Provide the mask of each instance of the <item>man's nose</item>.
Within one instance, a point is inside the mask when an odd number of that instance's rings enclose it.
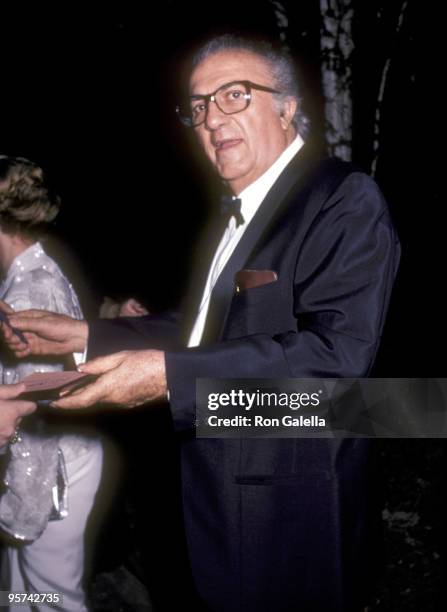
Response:
[[[220,110],[215,100],[211,98],[208,104],[206,114],[205,124],[208,129],[214,130],[221,126],[225,122],[227,115]]]

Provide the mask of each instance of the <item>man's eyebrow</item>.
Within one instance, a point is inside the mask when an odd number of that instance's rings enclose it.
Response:
[[[232,85],[240,83],[244,83],[246,81],[240,80],[233,80],[228,82],[224,83],[217,89],[212,93],[208,94],[202,94],[198,93],[190,94],[189,97],[190,100],[194,100],[206,98],[216,93],[221,89]]]

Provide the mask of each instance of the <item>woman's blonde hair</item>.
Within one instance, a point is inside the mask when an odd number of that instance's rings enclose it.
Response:
[[[45,180],[44,173],[38,165],[27,159],[19,157],[0,156],[0,227],[5,233],[14,234],[24,234],[31,237],[36,237],[43,233],[48,225],[53,221],[59,212],[60,200],[58,196],[52,192]]]

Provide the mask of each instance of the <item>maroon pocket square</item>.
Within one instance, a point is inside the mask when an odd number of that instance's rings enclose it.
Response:
[[[235,279],[236,291],[238,292],[242,290],[257,287],[277,281],[278,277],[277,272],[270,270],[254,270],[244,269],[236,272]]]

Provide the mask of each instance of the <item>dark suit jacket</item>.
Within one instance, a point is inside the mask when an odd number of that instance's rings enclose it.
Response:
[[[215,611],[352,611],[364,604],[361,586],[366,554],[369,456],[366,440],[284,439],[196,439],[193,430],[195,415],[195,380],[199,377],[221,378],[302,377],[362,377],[368,374],[377,350],[399,257],[399,246],[385,202],[376,184],[367,176],[338,161],[315,164],[306,150],[302,150],[282,173],[260,207],[214,289],[203,344],[199,348],[172,350],[165,353],[173,426],[181,435],[183,507],[188,547],[194,578],[202,599]],[[163,318],[101,323],[90,331],[91,345],[106,346],[109,351],[120,348],[164,346],[164,333],[172,338],[178,327],[173,320]],[[277,271],[278,281],[235,293],[234,274],[242,268]],[[340,179],[319,193],[319,186],[336,165]]]

